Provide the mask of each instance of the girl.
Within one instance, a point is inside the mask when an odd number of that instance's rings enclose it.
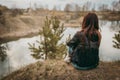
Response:
[[[77,32],[74,36],[67,44],[67,45],[69,48],[69,50],[70,60],[73,66],[78,69],[84,69],[82,70],[91,69],[97,67],[97,66],[99,63],[99,48],[101,40],[101,35],[99,31],[99,24],[97,15],[94,13],[88,13],[84,18],[82,24],[82,30]]]

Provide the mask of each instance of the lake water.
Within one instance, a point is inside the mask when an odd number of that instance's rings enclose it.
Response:
[[[1,77],[10,73],[13,71],[18,69],[22,67],[31,63],[33,63],[37,61],[38,60],[36,60],[30,55],[31,53],[29,49],[28,48],[28,43],[33,43],[37,40],[39,40],[39,36],[34,36],[36,37],[28,38],[22,38],[16,41],[12,41],[7,43],[8,47],[7,54],[7,58],[4,62],[0,62],[0,77]],[[102,36],[102,40],[101,42],[99,56],[101,61],[115,61],[120,60],[120,50],[115,48],[113,48],[113,37],[116,32],[120,30],[120,21],[111,21],[113,22],[105,21],[100,21],[101,31]],[[77,31],[81,29],[79,28],[73,28],[69,27],[65,29],[64,36],[61,41],[64,42],[68,36],[70,33],[72,37],[76,32]]]

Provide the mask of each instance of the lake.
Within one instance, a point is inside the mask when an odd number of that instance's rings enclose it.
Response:
[[[18,69],[22,67],[31,63],[33,63],[37,61],[38,60],[36,60],[30,55],[31,53],[28,47],[29,47],[28,43],[33,43],[37,40],[39,40],[39,36],[34,36],[36,37],[28,38],[22,38],[16,41],[12,41],[7,43],[8,48],[7,53],[7,57],[5,61],[4,62],[0,62],[0,77],[1,77],[10,73],[13,71]],[[106,61],[110,62],[112,61],[116,61],[120,60],[120,49],[113,48],[113,38],[115,33],[120,30],[120,21],[111,21],[113,22],[107,21],[100,21],[100,25],[102,37],[102,41],[101,42],[99,56],[101,61]],[[64,42],[68,36],[69,35],[73,36],[76,32],[77,31],[81,29],[82,28],[76,27],[77,28],[67,27],[65,31],[64,30],[64,35],[61,41],[62,42]],[[43,61],[42,59],[41,61]]]

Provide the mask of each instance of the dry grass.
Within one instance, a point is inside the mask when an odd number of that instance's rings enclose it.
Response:
[[[44,18],[46,17],[43,17],[39,16],[41,17],[35,16],[21,16],[23,15],[15,17],[8,16],[6,20],[6,25],[0,25],[0,38],[2,39],[1,42],[8,42],[9,41],[18,39],[24,37],[28,37],[32,35],[32,36],[38,34],[40,29],[41,29],[41,28],[43,24]]]
[[[61,61],[55,60],[50,60],[43,62],[39,62],[26,66],[26,67],[14,72],[11,74],[2,79],[3,80],[120,80],[120,62],[100,62],[100,64],[96,69],[88,70],[77,70],[72,67],[71,64],[66,64],[64,61],[60,60]]]

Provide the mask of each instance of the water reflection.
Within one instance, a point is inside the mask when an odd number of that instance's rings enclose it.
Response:
[[[34,38],[29,38],[21,39],[16,41],[12,41],[7,43],[9,49],[6,50],[7,55],[6,59],[2,62],[1,60],[0,63],[0,79],[3,75],[4,76],[12,72],[13,71],[14,71],[28,64],[33,63],[36,61],[37,60],[35,60],[31,57],[30,52],[28,48],[28,42],[31,42],[29,43],[34,42],[36,42],[34,41],[40,38],[36,37],[32,37]],[[3,45],[5,45],[4,43]]]
[[[120,31],[120,21],[111,21],[111,24],[110,29],[114,31]]]
[[[100,20],[99,23],[100,28],[101,28],[108,23],[107,22],[106,20],[102,21],[104,20]]]
[[[103,26],[109,24],[109,26],[105,26],[106,27],[110,27],[108,28],[112,31],[120,31],[120,21],[112,21],[100,20],[99,23],[100,28],[103,29],[101,28],[105,27]]]

